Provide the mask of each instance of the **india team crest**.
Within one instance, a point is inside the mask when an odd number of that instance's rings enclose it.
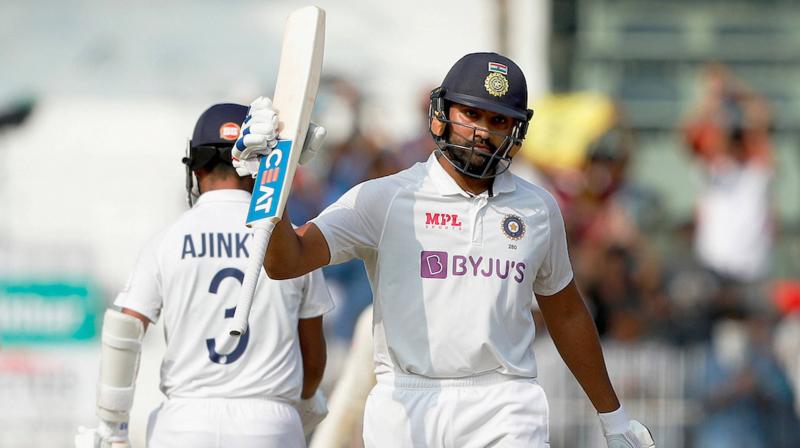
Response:
[[[501,227],[503,232],[509,239],[514,240],[520,240],[524,235],[526,231],[526,227],[524,222],[521,217],[514,215],[505,215],[501,223]]]
[[[486,91],[493,96],[500,97],[504,95],[508,92],[509,86],[508,80],[506,77],[508,70],[507,66],[503,64],[492,62],[488,63],[488,69],[489,73],[485,79],[484,84]]]

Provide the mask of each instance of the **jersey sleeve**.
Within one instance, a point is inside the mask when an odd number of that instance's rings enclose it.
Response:
[[[327,208],[317,217],[311,220],[318,227],[325,238],[331,255],[330,264],[336,264],[345,262],[353,258],[363,259],[367,252],[377,248],[384,225],[386,214],[393,194],[390,188],[386,188],[380,179],[365,182],[355,186]]]
[[[547,296],[552,295],[562,290],[574,278],[568,252],[564,221],[558,205],[553,197],[549,194],[545,194],[545,202],[549,211],[549,238],[543,261],[537,273],[533,287],[536,294]]]
[[[145,316],[153,323],[157,322],[162,306],[162,284],[157,253],[161,237],[156,237],[147,244],[142,250],[133,271],[130,275],[123,290],[116,297],[114,305],[121,308],[128,308]]]
[[[322,269],[317,269],[306,275],[304,288],[298,316],[301,320],[319,316],[331,311],[334,307],[333,301],[329,292]]]

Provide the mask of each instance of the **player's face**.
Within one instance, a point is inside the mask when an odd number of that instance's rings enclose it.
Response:
[[[452,104],[449,110],[450,127],[449,142],[461,146],[476,148],[469,161],[463,160],[474,167],[482,167],[486,162],[487,158],[494,154],[497,149],[511,132],[515,121],[508,116],[478,108],[460,104]],[[464,150],[461,154],[453,154],[459,157],[469,157]]]

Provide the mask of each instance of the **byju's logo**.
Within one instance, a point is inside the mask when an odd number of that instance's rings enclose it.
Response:
[[[421,276],[424,278],[447,278],[448,255],[447,252],[437,251],[421,251]]]
[[[503,280],[510,278],[519,283],[523,282],[525,275],[526,263],[490,257],[477,256],[453,255],[451,258],[447,252],[439,251],[421,251],[420,274],[422,278],[443,279],[448,277],[448,272],[452,277],[467,276],[489,278],[497,278]]]
[[[462,224],[457,214],[439,213],[433,213],[425,212],[425,222],[426,228],[431,229],[461,230]]]

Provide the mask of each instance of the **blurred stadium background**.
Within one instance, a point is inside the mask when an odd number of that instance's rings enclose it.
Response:
[[[326,153],[298,175],[291,211],[295,222],[304,222],[358,181],[395,172],[427,157],[431,149],[426,126],[425,95],[463,53],[489,49],[509,54],[527,71],[535,113],[527,145],[512,167],[520,174],[552,189],[564,211],[577,278],[597,321],[613,379],[630,413],[650,425],[659,447],[797,447],[800,374],[800,18],[800,3],[790,0],[461,0],[385,2],[318,0],[328,13],[325,76],[314,117],[331,131]],[[299,3],[281,0],[125,2],[117,0],[5,0],[0,3],[0,321],[0,447],[69,446],[77,425],[94,425],[94,388],[98,367],[100,315],[122,286],[144,241],[186,209],[181,158],[195,119],[211,102],[247,102],[259,94],[272,94],[284,17]],[[594,413],[540,326],[537,347],[540,376],[551,404],[551,447],[603,447]],[[357,317],[372,299],[360,262],[326,269],[338,308],[327,320],[330,355],[324,387],[331,391],[341,371]],[[141,446],[147,415],[162,400],[156,385],[164,332],[158,325],[148,333],[131,424],[134,446]],[[359,446],[357,426],[348,446]]]

